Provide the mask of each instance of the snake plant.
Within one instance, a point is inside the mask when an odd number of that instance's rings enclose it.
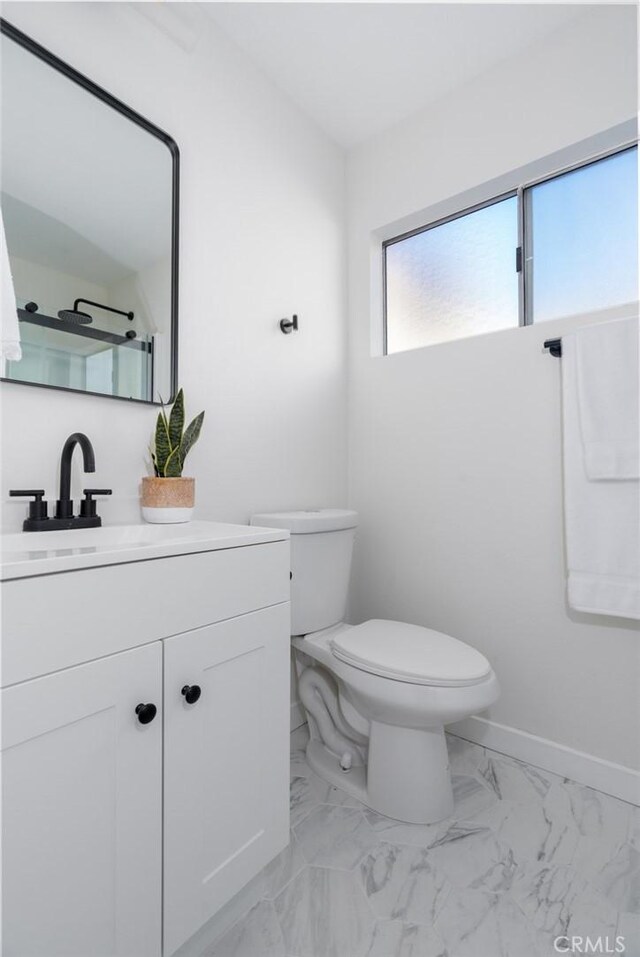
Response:
[[[204,417],[204,411],[195,417],[184,430],[184,393],[181,387],[176,396],[168,417],[163,404],[158,415],[154,439],[154,447],[150,450],[156,477],[171,478],[181,477],[186,457],[199,437]]]

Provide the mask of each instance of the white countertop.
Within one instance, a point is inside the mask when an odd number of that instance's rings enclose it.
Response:
[[[78,570],[85,568],[131,562],[287,540],[290,536],[288,530],[199,521],[167,525],[140,524],[105,526],[97,528],[44,532],[18,532],[0,536],[0,581]]]

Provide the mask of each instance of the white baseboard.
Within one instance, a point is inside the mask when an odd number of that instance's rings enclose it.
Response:
[[[447,727],[447,731],[464,739],[562,776],[635,805],[640,805],[640,772],[511,727],[480,717],[473,716]]]
[[[306,716],[300,702],[291,702],[290,721],[290,731],[292,732],[302,725],[306,723]]]

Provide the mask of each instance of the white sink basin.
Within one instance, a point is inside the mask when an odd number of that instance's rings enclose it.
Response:
[[[11,533],[0,537],[1,580],[6,580],[105,565],[121,563],[284,540],[290,536],[287,530],[198,521],[183,524],[163,525],[137,524],[64,531]]]

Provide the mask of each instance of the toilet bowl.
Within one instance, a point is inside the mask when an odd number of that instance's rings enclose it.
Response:
[[[343,624],[293,640],[294,647],[315,663],[300,672],[301,676],[321,667],[334,677],[336,696],[334,707],[356,732],[358,723],[367,740],[366,777],[352,793],[366,804],[386,816],[413,823],[433,823],[452,814],[453,801],[444,726],[487,707],[498,697],[498,681],[485,658],[466,644],[432,630],[395,621],[372,620],[353,627]],[[327,759],[321,724],[310,740],[308,759],[313,771],[349,792],[351,782],[334,757],[343,760],[349,746],[343,742]],[[304,703],[315,722],[328,703],[315,701],[306,693]],[[360,763],[352,757],[348,763],[354,770]],[[365,727],[354,718],[354,713],[366,722]],[[309,679],[304,683],[318,693]]]
[[[253,524],[290,528],[292,553],[292,644],[296,652],[300,699],[308,717],[310,733],[306,759],[313,770],[328,782],[341,788],[383,815],[410,823],[433,823],[449,816],[454,808],[444,726],[487,708],[499,695],[498,681],[487,659],[476,649],[452,637],[425,627],[402,622],[374,619],[355,626],[343,623],[354,534],[357,514],[349,510],[328,509],[305,512],[270,513],[253,516]]]

